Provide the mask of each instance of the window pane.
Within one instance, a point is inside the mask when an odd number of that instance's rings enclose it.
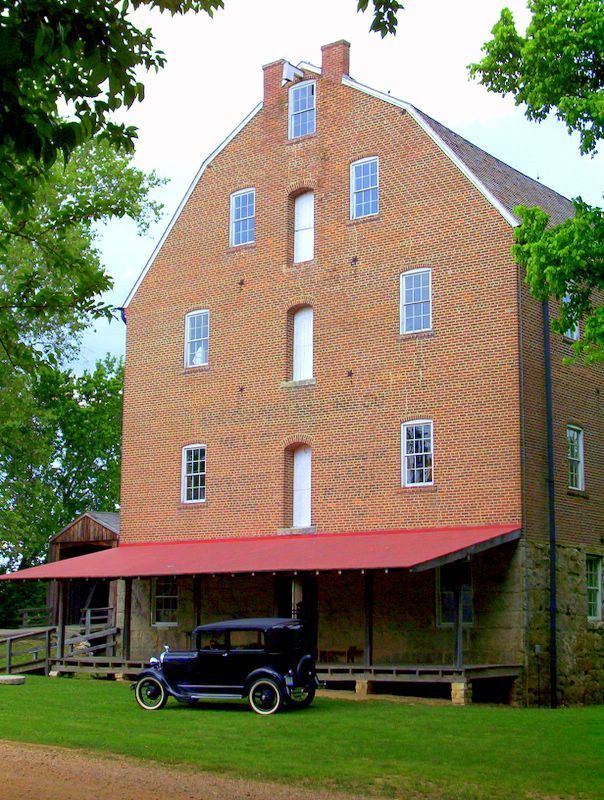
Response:
[[[205,448],[201,447],[194,447],[185,449],[183,482],[184,484],[183,499],[187,502],[198,502],[205,500],[205,475],[206,471],[205,454]]]
[[[188,315],[186,323],[186,366],[196,366],[208,364],[209,333],[209,312],[206,311]]]
[[[351,184],[352,201],[351,203],[353,219],[379,213],[378,166],[378,159],[370,159],[372,160],[352,165]]]
[[[290,138],[294,138],[314,133],[316,125],[315,83],[307,83],[292,87],[289,94],[289,134]]]
[[[431,326],[431,302],[430,279],[430,270],[425,270],[421,272],[402,276],[402,293],[401,328],[402,333],[430,330]]]
[[[226,650],[226,633],[223,631],[202,631],[199,635],[199,650]]]
[[[256,630],[231,630],[230,635],[230,650],[255,650],[264,649],[264,636],[262,631]]]
[[[248,190],[231,196],[231,245],[235,246],[252,242],[254,241],[255,233],[255,190]]]
[[[154,598],[153,623],[177,623],[178,619],[178,588],[177,579],[173,577],[164,577],[155,579],[154,586]]]
[[[432,423],[411,423],[403,426],[404,485],[417,485],[433,483],[432,467],[432,452],[433,448]]]

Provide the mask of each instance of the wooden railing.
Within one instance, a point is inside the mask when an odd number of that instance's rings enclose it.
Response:
[[[47,627],[45,630],[18,634],[13,634],[0,638],[0,673],[10,674],[14,673],[38,671],[43,670],[47,674],[49,670],[50,657],[56,636],[56,627]]]
[[[113,656],[115,651],[117,628],[113,627],[104,628],[77,634],[69,637],[65,639],[63,657],[72,659],[76,658],[86,658],[95,654],[103,654],[107,656]]]
[[[80,626],[84,628],[84,633],[89,633],[100,628],[111,628],[114,624],[114,607],[104,607],[102,608],[90,608],[81,610]]]
[[[18,609],[21,619],[20,628],[45,627],[50,626],[52,623],[53,609],[46,606],[41,606],[39,607],[33,607]]]

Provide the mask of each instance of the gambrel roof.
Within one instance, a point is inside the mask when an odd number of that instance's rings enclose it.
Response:
[[[516,205],[540,206],[549,216],[552,224],[559,224],[573,215],[574,207],[570,200],[491,155],[429,116],[411,104],[369,87],[345,75],[342,84],[405,110],[433,140],[466,177],[511,226],[519,225],[519,219],[514,212]],[[124,303],[124,308],[129,304],[168,236],[190,196],[208,166],[219,154],[262,109],[260,102],[202,163],[174,214]],[[300,62],[297,66],[303,70],[320,75],[321,69],[307,62]]]

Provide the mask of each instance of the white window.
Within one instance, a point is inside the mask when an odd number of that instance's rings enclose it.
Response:
[[[470,563],[465,561],[437,568],[436,573],[436,593],[437,597],[436,608],[437,626],[450,626],[455,622],[457,611],[455,607],[456,585],[460,587],[462,604],[462,624],[467,625],[472,625],[474,621],[473,593]]]
[[[293,508],[292,521],[293,527],[303,528],[311,526],[311,465],[312,459],[311,448],[305,445],[301,445],[293,452]]]
[[[255,242],[255,189],[246,189],[237,192],[231,195],[230,214],[230,246],[237,246]]]
[[[432,485],[433,481],[433,423],[429,420],[417,420],[405,423],[401,426],[402,466],[402,486],[410,486]]]
[[[577,342],[580,338],[580,326],[577,322],[573,327],[567,330],[564,335],[566,338]],[[564,296],[563,301],[564,304],[568,304],[572,298],[568,294]]]
[[[152,624],[158,626],[176,626],[178,623],[178,586],[177,579],[172,576],[153,578],[152,589]]]
[[[183,502],[188,503],[203,502],[205,500],[206,462],[206,446],[197,444],[184,447],[182,453],[182,480],[181,497]]]
[[[408,271],[401,275],[400,292],[400,333],[411,333],[431,330],[432,325],[431,308],[431,269],[427,268]]]
[[[315,133],[316,127],[316,86],[314,80],[293,85],[289,91],[289,138],[291,139]]]
[[[303,307],[293,314],[293,359],[292,380],[297,381],[311,379],[313,375],[313,307]]]
[[[587,615],[589,619],[598,620],[602,620],[602,558],[597,556],[587,556],[586,561],[587,608]]]
[[[585,487],[584,474],[584,455],[583,430],[576,426],[567,426],[567,448],[568,470],[568,484],[569,488],[582,491]]]
[[[295,198],[294,205],[294,263],[298,263],[306,261],[312,260],[314,256],[314,192],[310,191],[299,195]]]
[[[379,210],[379,180],[378,157],[362,159],[350,165],[350,219],[355,219],[377,214]]]
[[[195,311],[186,315],[185,320],[185,367],[191,367],[208,365],[209,336],[209,311]]]

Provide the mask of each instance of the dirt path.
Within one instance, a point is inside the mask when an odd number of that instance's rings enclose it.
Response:
[[[205,773],[196,773],[185,768],[172,768],[117,756],[102,756],[95,753],[67,749],[0,741],[0,800],[165,800],[259,800],[365,800],[358,796],[302,790],[277,784],[260,783],[221,777]]]

